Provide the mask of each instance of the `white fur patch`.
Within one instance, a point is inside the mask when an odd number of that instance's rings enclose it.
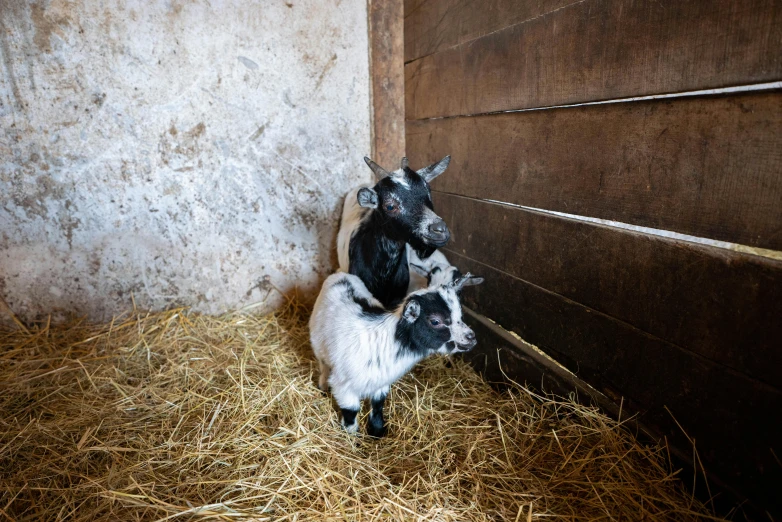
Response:
[[[451,314],[451,323],[450,328],[452,340],[461,345],[469,344],[467,337],[467,333],[472,331],[463,321],[462,310],[460,302],[455,292],[452,288],[440,287],[438,291],[449,307]]]
[[[339,270],[343,272],[348,272],[349,268],[349,249],[350,241],[353,235],[359,227],[363,220],[369,216],[371,209],[362,207],[358,204],[357,197],[358,191],[362,188],[371,188],[371,185],[362,185],[350,191],[345,198],[337,242]]]
[[[427,207],[424,208],[420,224],[419,222],[418,232],[420,236],[425,236],[429,234],[429,226],[437,222],[441,221],[441,218],[433,211]]]
[[[430,256],[426,259],[422,259],[418,256],[413,248],[408,244],[407,247],[408,263],[411,265],[410,270],[410,281],[408,289],[408,294],[428,287],[433,287],[452,282],[454,273],[457,269],[450,264],[446,257],[441,251],[437,250]],[[431,283],[428,282],[426,276],[419,271],[423,270],[426,274],[430,274],[435,268],[439,268],[439,272],[432,274]],[[421,267],[417,269],[411,266]]]
[[[390,178],[392,181],[408,189],[410,188],[409,184],[406,179],[405,173],[404,173],[403,169],[398,169],[390,174]]]
[[[351,288],[355,297],[365,299],[370,306],[383,307],[370,293],[362,281],[354,275],[339,272],[326,279],[316,302],[310,321],[310,337],[313,350],[319,361],[332,369],[328,381],[335,399],[341,408],[359,409],[361,399],[374,396],[407,373],[422,357],[402,352],[395,338],[396,327],[401,317],[401,308],[380,317],[365,317],[361,306],[350,297]]]
[[[452,283],[455,279],[457,270],[459,270],[454,266],[451,265],[447,266],[439,266],[440,269],[431,275],[429,287],[433,287],[445,285]]]

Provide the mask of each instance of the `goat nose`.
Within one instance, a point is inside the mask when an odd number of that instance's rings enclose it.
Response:
[[[468,330],[465,334],[465,337],[468,342],[471,342],[475,340],[476,338],[475,334],[472,330]]]
[[[442,219],[429,225],[428,229],[431,233],[443,235],[442,234],[447,234],[448,230],[446,223]]]

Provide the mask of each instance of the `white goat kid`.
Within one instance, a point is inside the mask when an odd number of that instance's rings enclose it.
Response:
[[[311,343],[320,367],[319,388],[325,392],[329,384],[334,397],[342,412],[342,424],[348,432],[357,432],[357,417],[362,399],[370,397],[372,406],[367,432],[372,436],[381,437],[387,433],[382,409],[391,384],[408,372],[416,363],[432,354],[448,354],[471,350],[476,344],[475,333],[462,322],[462,311],[457,294],[462,285],[470,278],[469,274],[451,284],[418,291],[410,295],[393,311],[386,311],[357,276],[339,272],[326,279],[317,300],[309,323]]]
[[[434,252],[427,258],[423,259],[418,256],[414,249],[408,245],[407,250],[407,256],[410,269],[410,280],[408,288],[408,294],[419,290],[425,288],[445,285],[453,282],[462,277],[462,274],[456,266],[450,264],[446,257],[442,252],[438,250]],[[471,286],[481,284],[485,278],[474,276],[470,276],[463,284],[463,286]],[[461,291],[457,293],[461,296]]]

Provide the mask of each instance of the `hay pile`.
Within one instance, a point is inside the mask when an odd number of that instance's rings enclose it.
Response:
[[[709,514],[668,471],[665,450],[640,446],[618,425],[593,409],[540,397],[520,386],[502,395],[492,390],[461,360],[429,359],[392,389],[388,405],[390,436],[380,441],[344,434],[331,399],[322,395],[314,384],[304,308],[293,301],[282,312],[264,317],[233,315],[213,318],[176,310],[151,315],[139,314],[98,327],[78,321],[63,327],[42,325],[26,333],[20,330],[0,330],[0,518],[11,520],[160,520],[204,518],[227,520],[496,520],[697,519]]]

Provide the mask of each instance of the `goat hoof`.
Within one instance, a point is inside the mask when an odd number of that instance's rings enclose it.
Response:
[[[341,424],[344,429],[349,433],[354,434],[358,431],[358,420],[357,416],[359,411],[356,408],[355,410],[342,408],[341,411],[342,415]]]
[[[370,422],[367,425],[367,434],[372,437],[377,438],[382,438],[386,436],[388,431],[387,426],[383,425],[377,426]]]

